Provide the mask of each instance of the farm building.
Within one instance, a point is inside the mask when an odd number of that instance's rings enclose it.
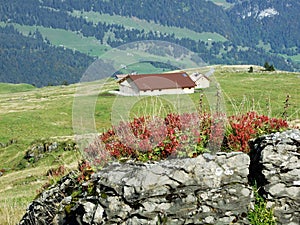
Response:
[[[118,81],[119,85],[120,93],[122,95],[132,96],[145,95],[152,95],[175,94],[185,94],[194,93],[195,83],[186,72],[178,72],[176,73],[154,74],[149,74],[129,75],[122,79]]]
[[[195,82],[196,86],[196,88],[208,88],[210,85],[210,79],[206,76],[197,72],[194,73],[190,75],[191,79]]]

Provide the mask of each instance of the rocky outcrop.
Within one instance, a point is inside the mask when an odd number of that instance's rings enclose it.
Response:
[[[87,180],[77,180],[78,174],[73,172],[63,178],[54,186],[45,191],[31,203],[19,225],[44,224],[70,224],[74,225],[97,224],[211,224],[249,224],[247,217],[248,212],[253,206],[254,198],[251,184],[257,183],[261,194],[268,200],[268,206],[274,208],[274,213],[278,225],[295,225],[300,223],[300,196],[299,192],[300,184],[300,130],[293,130],[261,137],[251,142],[251,155],[240,153],[218,153],[214,155],[206,154],[190,159],[171,159],[158,162],[138,163],[139,162],[113,163],[94,174]]]
[[[58,150],[69,151],[75,151],[79,149],[74,141],[75,140],[68,139],[64,139],[66,140],[41,140],[36,143],[32,144],[27,150],[25,154],[24,159],[28,161],[29,162],[36,162],[40,159],[44,157],[48,154],[54,151],[60,151]]]
[[[248,169],[250,162],[248,155],[240,153],[220,153],[214,156],[208,154],[190,159],[174,159],[151,163],[114,163],[94,174],[90,180],[82,184],[81,193],[72,192],[76,183],[70,174],[57,185],[46,191],[30,205],[20,224],[152,224],[229,224],[234,222],[238,224],[248,224],[247,215],[251,202],[252,189],[248,184]]]
[[[286,225],[300,225],[300,130],[290,130],[280,133],[276,133],[258,138],[250,143],[252,149],[250,157],[251,157],[250,174],[250,180],[257,183],[260,188],[260,193],[267,199],[269,207],[274,207],[274,214],[279,224]]]

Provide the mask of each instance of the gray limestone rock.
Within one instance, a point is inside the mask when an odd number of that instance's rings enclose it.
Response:
[[[300,190],[299,186],[300,180],[300,130],[290,130],[280,133],[279,132],[264,136],[256,140],[254,140],[250,143],[252,147],[252,151],[250,155],[251,159],[250,172],[251,177],[250,180],[255,181],[259,184],[261,192],[268,201],[268,205],[272,205],[274,208],[274,213],[278,224],[300,224]]]
[[[113,163],[93,175],[91,180],[82,184],[81,190],[92,186],[94,191],[91,193],[83,192],[76,196],[70,188],[78,185],[71,175],[67,176],[59,183],[43,193],[38,199],[39,203],[33,202],[27,211],[20,224],[28,224],[29,218],[34,217],[47,218],[48,223],[67,224],[92,224],[165,224],[213,224],[219,221],[226,223],[236,220],[243,224],[249,224],[246,218],[239,216],[248,212],[251,202],[252,188],[248,185],[247,172],[250,162],[249,156],[242,153],[221,153],[212,157],[200,156],[196,158],[172,159],[158,162],[144,163],[129,162],[125,163]],[[45,212],[45,204],[53,206],[56,212],[52,215]],[[43,224],[36,220],[33,224]]]
[[[157,162],[144,163],[129,161],[125,163],[113,162],[101,170],[93,174],[90,180],[80,184],[76,179],[76,173],[73,172],[63,178],[55,185],[45,191],[31,203],[19,224],[23,225],[56,224],[62,225],[113,224],[131,225],[140,224],[212,224],[217,225],[232,224],[249,225],[247,218],[248,209],[253,208],[254,200],[253,191],[250,184],[256,182],[260,188],[261,194],[266,198],[268,207],[274,208],[274,212],[278,225],[289,224],[300,224],[300,134],[300,130],[294,130],[264,136],[252,141],[250,157],[243,153],[218,153],[214,155],[206,154],[193,158],[170,159]]]

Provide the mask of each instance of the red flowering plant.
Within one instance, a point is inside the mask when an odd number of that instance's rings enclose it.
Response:
[[[99,136],[98,142],[102,142],[102,149],[109,153],[110,156],[119,160],[125,160],[130,158],[135,159],[144,160],[156,158],[152,151],[154,147],[160,144],[165,137],[167,132],[163,120],[157,117],[140,117],[135,119],[131,122],[122,122],[117,126],[116,126]]]
[[[160,158],[159,153],[153,150],[156,146],[160,145],[165,139],[167,135],[167,129],[164,122],[161,118],[152,116],[154,117],[142,117],[136,118],[131,122],[128,123],[122,122],[119,126],[114,128],[116,130],[117,138],[120,142],[125,143],[129,148],[135,150],[131,154],[126,156],[122,155],[122,157],[134,158],[142,161],[146,161],[150,159],[152,160],[156,160]]]
[[[284,130],[288,128],[288,124],[285,120],[278,118],[270,118],[264,115],[260,115],[253,111],[252,111],[245,114],[233,116],[228,117],[229,126],[227,130],[226,138],[226,142],[225,149],[233,151],[241,151],[247,153],[250,151],[248,144],[249,140],[258,136]]]
[[[153,151],[155,158],[159,159],[163,159],[171,156],[175,156],[177,147],[179,146],[179,143],[177,138],[177,134],[180,129],[181,129],[181,125],[179,115],[177,115],[172,113],[167,115],[164,119],[164,127],[165,127],[164,131],[165,131],[164,135],[156,146],[154,146]]]
[[[195,157],[205,152],[222,150],[225,151],[241,151],[247,153],[249,152],[248,141],[263,134],[280,131],[289,127],[285,120],[260,115],[255,112],[248,112],[247,114],[227,117],[221,113],[213,115],[206,113],[188,113],[180,114],[170,113],[164,118],[152,116],[135,118],[130,122],[123,122],[102,134],[91,144],[85,150],[87,157],[92,164],[103,165],[112,159],[122,160],[132,159],[141,161],[165,159],[169,157]]]
[[[204,114],[200,116],[198,113],[186,113],[181,115],[173,113],[169,114],[163,119],[159,117],[144,117],[134,118],[132,122],[123,122],[99,136],[99,138],[85,150],[89,157],[95,157],[95,162],[102,160],[106,161],[109,157],[104,152],[109,153],[110,156],[119,160],[128,159],[135,159],[143,161],[150,160],[157,160],[175,156],[184,157],[194,157],[204,152],[208,143],[210,132],[211,119],[209,114]],[[97,147],[103,150],[98,150],[99,156],[97,156]]]
[[[86,181],[90,180],[91,176],[94,172],[94,170],[90,164],[90,163],[85,160],[82,160],[78,165],[78,169],[80,173],[77,178],[78,182],[81,183],[85,182]]]

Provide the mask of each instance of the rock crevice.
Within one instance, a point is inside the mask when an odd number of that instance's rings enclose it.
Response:
[[[290,130],[280,133],[276,133],[260,137],[250,143],[252,151],[250,155],[251,159],[249,179],[252,183],[257,183],[260,189],[260,194],[264,196],[268,202],[269,207],[274,207],[274,214],[279,224],[289,224],[293,225],[300,224],[300,130]]]

